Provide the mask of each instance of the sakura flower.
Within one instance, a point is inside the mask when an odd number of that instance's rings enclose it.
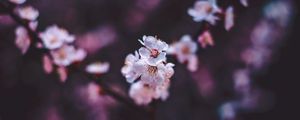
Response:
[[[246,7],[248,7],[248,0],[240,0],[241,4]]]
[[[23,27],[18,27],[15,32],[16,36],[16,38],[15,43],[17,47],[21,50],[22,54],[25,54],[27,51],[29,47],[31,42],[29,37],[28,34],[27,30]]]
[[[84,57],[81,49],[75,49],[74,46],[66,45],[64,45],[64,46],[56,50],[52,51],[51,50],[51,54],[53,57],[54,61],[53,61],[56,65],[63,66],[67,66],[74,62],[82,60],[85,56]]]
[[[226,9],[225,18],[225,28],[228,32],[234,25],[234,18],[233,7],[231,6]]]
[[[27,7],[21,7],[17,9],[17,12],[21,18],[31,21],[32,21],[36,20],[39,15],[39,12],[34,8],[30,6],[25,6]]]
[[[96,74],[100,74],[108,72],[110,66],[109,63],[105,62],[104,63],[98,62],[94,63],[93,63],[89,65],[86,67],[86,71],[89,73]]]
[[[75,39],[75,37],[74,36],[69,34],[67,30],[57,27],[59,26],[53,25],[46,29],[46,31],[40,34],[40,36],[46,48],[51,49],[56,49],[60,47],[65,43],[70,43],[74,41]]]
[[[174,69],[173,71],[174,64],[170,63],[166,64],[160,63],[156,66],[153,66],[146,63],[148,62],[144,62],[146,61],[142,59],[138,61],[133,66],[136,71],[139,71],[141,75],[141,81],[146,84],[147,84],[152,87],[154,87],[162,85],[167,80],[174,74]]]
[[[161,62],[166,61],[166,51],[168,48],[168,44],[152,36],[143,36],[143,40],[139,40],[141,44],[145,46],[139,49],[139,53],[142,59],[145,59],[148,64],[154,66],[155,66]]]
[[[132,84],[129,91],[129,96],[134,100],[136,104],[141,105],[146,105],[150,103],[154,97],[155,95],[155,89],[144,84],[140,81],[137,82]]]
[[[125,77],[127,81],[127,82],[132,83],[141,75],[139,71],[135,71],[137,70],[133,68],[133,66],[139,59],[139,55],[137,51],[136,51],[134,55],[132,54],[127,55],[126,59],[125,60],[125,65],[126,66],[122,67],[121,71],[122,73]]]
[[[22,4],[26,2],[26,0],[8,0],[11,2],[17,4]]]
[[[198,42],[201,44],[202,48],[206,48],[207,45],[213,46],[214,45],[214,41],[209,31],[206,31],[198,37]]]
[[[188,67],[190,71],[194,71],[197,70],[198,62],[197,55],[196,57],[195,53],[197,50],[197,45],[192,39],[190,35],[183,35],[179,42],[172,44],[168,52],[169,53],[176,55],[177,58],[180,63],[184,63],[187,62],[189,67]]]
[[[210,1],[196,1],[193,8],[188,9],[188,14],[193,17],[193,20],[197,22],[207,21],[208,22],[213,25],[214,25],[219,18],[214,15],[217,13],[221,13],[221,9],[217,6],[216,1],[212,0],[208,0]]]

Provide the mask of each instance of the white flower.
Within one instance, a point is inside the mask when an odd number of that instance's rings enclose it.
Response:
[[[45,32],[41,33],[40,36],[46,48],[51,49],[56,49],[60,47],[65,43],[70,43],[74,41],[75,39],[75,37],[74,36],[69,34],[67,30],[57,27],[59,26],[54,25],[49,27],[48,27]]]
[[[126,59],[125,60],[125,65],[126,66],[122,67],[121,71],[122,73],[125,77],[127,81],[127,82],[132,83],[141,75],[139,71],[136,71],[133,67],[133,66],[139,59],[139,55],[137,51],[136,51],[134,55],[132,54],[127,55]]]
[[[188,9],[188,14],[193,17],[193,20],[197,22],[207,21],[208,22],[213,25],[215,24],[216,20],[220,19],[214,15],[217,13],[221,13],[221,9],[217,6],[216,2],[214,0],[212,1],[196,1],[193,8]]]
[[[81,61],[85,56],[82,52],[84,51],[81,49],[76,50],[74,47],[75,46],[65,45],[64,46],[56,50],[52,51],[51,50],[51,54],[53,57],[54,61],[53,61],[56,65],[63,66],[67,66],[74,62],[79,61]]]
[[[180,63],[184,63],[187,62],[187,63],[189,67],[188,67],[190,71],[194,71],[197,70],[198,62],[197,56],[195,54],[197,50],[197,43],[195,43],[192,39],[190,35],[183,35],[179,42],[172,44],[168,52],[169,53],[176,55],[177,58]]]
[[[174,64],[170,63],[166,64],[160,63],[156,66],[152,66],[148,64],[145,62],[146,61],[142,59],[138,61],[133,66],[136,71],[138,71],[141,76],[141,80],[144,84],[148,84],[149,86],[154,87],[162,85],[167,80],[174,74],[174,69],[173,71]]]
[[[221,106],[220,111],[221,116],[221,120],[233,120],[235,117],[236,111],[235,113],[236,107],[236,106],[234,102],[227,102],[229,103],[225,103]]]
[[[248,0],[240,0],[241,4],[246,7],[248,7]]]
[[[89,65],[86,67],[86,71],[89,73],[96,74],[100,74],[108,72],[110,65],[108,62],[100,63],[102,62],[95,62],[97,63],[93,63]]]
[[[28,34],[27,30],[23,27],[18,27],[15,32],[16,36],[16,38],[15,43],[17,47],[21,50],[22,54],[25,54],[27,51],[29,47],[31,42],[29,37]]]
[[[228,32],[234,25],[234,18],[233,7],[231,6],[226,9],[225,18],[225,28]]]
[[[31,21],[32,21],[36,20],[39,15],[38,9],[37,11],[35,8],[34,8],[30,6],[25,6],[27,7],[21,7],[17,9],[17,12],[21,18]]]
[[[26,0],[8,0],[11,2],[17,4],[22,4],[26,2]]]
[[[161,62],[166,61],[166,52],[165,52],[168,48],[168,44],[152,36],[143,36],[143,40],[139,40],[142,45],[146,46],[139,49],[139,53],[142,59],[145,59],[147,63],[153,66],[155,66]]]
[[[201,44],[202,48],[206,48],[207,45],[213,46],[214,45],[214,41],[209,31],[206,31],[198,37],[198,42]]]
[[[129,92],[129,96],[134,100],[136,104],[141,105],[146,105],[150,103],[154,97],[156,93],[155,94],[155,89],[146,85],[139,81],[140,82],[133,83],[130,88]]]

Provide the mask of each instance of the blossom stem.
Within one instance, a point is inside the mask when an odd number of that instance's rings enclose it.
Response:
[[[41,40],[36,31],[32,30],[29,25],[29,22],[25,20],[24,20],[14,13],[14,11],[15,5],[6,1],[1,1],[0,3],[0,7],[4,9],[14,21],[23,27],[28,31],[28,35],[30,36],[31,40],[32,43],[31,43],[28,51],[25,57],[33,57],[35,58],[40,57],[44,54],[47,54],[51,58],[50,51],[46,49],[37,49],[35,45],[40,42],[43,44],[42,40]],[[98,80],[100,81],[99,84],[106,94],[109,95],[116,100],[127,105],[128,106],[139,112],[143,113],[144,115],[148,115],[149,112],[141,107],[138,106],[131,101],[127,99],[123,96],[112,90],[108,85],[103,82],[103,80]],[[87,78],[91,78],[90,75],[86,75],[88,74],[84,72],[80,72],[84,75],[89,77]],[[80,71],[79,68],[75,68],[73,68],[78,70],[76,71]],[[54,67],[60,67],[55,65]]]

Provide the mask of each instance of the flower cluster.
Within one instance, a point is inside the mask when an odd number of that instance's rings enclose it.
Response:
[[[36,19],[38,18],[39,14],[39,12],[34,8],[30,6],[21,7],[17,6],[14,11],[16,12],[16,14],[20,16],[23,20],[28,21],[30,29],[32,30],[36,30],[38,23]],[[15,31],[16,37],[15,42],[16,46],[20,49],[22,54],[25,54],[27,51],[30,45],[31,41],[28,35],[28,32],[25,27],[20,26],[18,27],[17,27]],[[11,2],[18,5],[23,3],[27,1],[25,0],[10,0],[10,2]]]
[[[177,58],[180,63],[187,63],[187,66],[189,70],[193,72],[197,70],[198,66],[198,59],[196,55],[197,47],[197,43],[193,41],[191,36],[189,35],[186,35],[182,36],[179,42],[173,43],[170,47],[169,51],[168,49],[168,54],[176,55]]]
[[[202,1],[196,1],[193,8],[188,9],[188,14],[193,17],[193,20],[197,22],[207,21],[209,23],[213,25],[217,24],[216,23],[216,19],[217,20],[221,19],[216,15],[223,12],[217,5],[217,1],[215,0],[204,0]],[[233,8],[234,7],[230,6],[226,9],[225,14],[225,21],[224,19],[225,24],[225,28],[227,31],[231,29],[232,28],[234,24],[234,19]],[[247,6],[247,1],[245,0],[241,0],[242,4],[245,6]]]
[[[216,13],[220,13],[222,12],[220,8],[217,5],[215,0],[210,0],[208,1],[196,1],[193,8],[188,9],[188,14],[193,17],[193,20],[197,22],[207,21],[208,22],[213,25],[214,25],[219,18],[216,16],[215,15]]]
[[[165,100],[168,96],[168,90],[170,83],[170,79],[174,72],[173,68],[175,64],[167,63],[166,58],[166,52],[168,49],[168,44],[152,36],[143,36],[143,39],[139,42],[145,47],[142,47],[137,51],[133,54],[128,55],[125,60],[125,66],[120,70],[125,77],[127,81],[132,84],[129,93],[130,97],[139,105],[145,105],[150,103],[154,99],[160,99]]]

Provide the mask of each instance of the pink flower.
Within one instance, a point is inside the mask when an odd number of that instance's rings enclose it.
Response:
[[[209,31],[206,31],[198,37],[198,42],[201,44],[202,48],[206,48],[207,45],[213,46],[214,45],[214,41]]]

